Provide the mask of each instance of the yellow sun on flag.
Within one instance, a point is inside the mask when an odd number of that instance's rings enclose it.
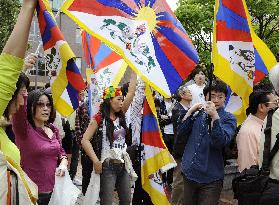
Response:
[[[154,31],[158,26],[157,25],[158,22],[156,13],[154,9],[148,6],[145,6],[140,9],[136,15],[135,21],[136,20],[143,20],[147,22],[148,23],[148,27],[150,32]]]

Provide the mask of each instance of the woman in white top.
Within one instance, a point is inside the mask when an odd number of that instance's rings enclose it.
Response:
[[[82,139],[82,146],[86,153],[93,162],[95,173],[100,175],[100,199],[102,205],[111,205],[113,200],[113,194],[115,187],[118,193],[120,205],[130,205],[131,201],[131,194],[130,176],[126,170],[124,158],[127,146],[126,143],[128,137],[127,135],[128,131],[125,119],[125,113],[128,109],[131,102],[134,96],[136,87],[136,74],[133,72],[130,82],[128,92],[125,99],[123,100],[122,91],[118,88],[109,87],[105,90],[103,96],[104,101],[100,107],[100,111],[91,121]]]

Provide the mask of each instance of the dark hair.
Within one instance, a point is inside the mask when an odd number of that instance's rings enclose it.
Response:
[[[155,98],[154,101],[155,107],[161,107],[161,101],[157,98]]]
[[[34,90],[28,94],[27,105],[27,118],[29,123],[35,128],[35,124],[33,118],[34,117],[36,113],[36,109],[37,103],[38,102],[40,97],[44,95],[47,96],[48,99],[51,105],[51,109],[50,116],[48,122],[49,123],[53,123],[55,119],[56,113],[55,109],[54,108],[53,101],[51,96],[44,92],[44,90]]]
[[[269,100],[267,96],[273,93],[269,90],[265,90],[257,89],[252,92],[249,97],[249,106],[246,110],[246,115],[253,114],[253,115],[257,113],[259,103],[260,104],[262,104],[268,102]]]
[[[204,71],[201,66],[197,66],[192,72],[190,75],[190,79],[193,79],[194,81],[195,76],[201,72],[205,73],[204,72]]]
[[[106,131],[106,135],[110,143],[110,147],[112,147],[113,142],[114,138],[113,139],[114,126],[113,122],[110,117],[110,108],[111,110],[110,104],[110,100],[113,98],[108,98],[110,99],[105,99],[101,105],[100,106],[100,111],[102,116],[102,120],[105,120]],[[120,118],[119,119],[120,126],[121,126],[125,129],[126,133],[125,138],[128,142],[129,130],[126,123],[125,115],[122,110],[120,111],[115,113],[116,117]]]
[[[228,93],[228,89],[227,86],[224,82],[217,80],[219,81],[214,81],[216,80],[212,81],[211,91],[220,92],[225,94],[226,97]],[[208,83],[203,90],[203,93],[205,97],[206,97],[206,96],[209,92],[210,91],[210,87]]]
[[[123,84],[121,88],[121,89],[122,94],[125,98],[128,92],[129,84],[129,83],[130,82]]]
[[[50,82],[46,83],[44,87],[45,87],[45,89],[49,88],[50,87],[50,83],[48,83]]]
[[[270,82],[261,82],[259,83],[253,87],[254,92],[255,91],[259,90],[262,91],[266,91],[272,93],[274,92],[275,94],[275,90],[273,86]]]
[[[9,119],[9,108],[11,104],[17,97],[21,88],[25,86],[27,90],[29,88],[30,82],[29,78],[23,73],[20,73],[19,77],[16,84],[16,89],[14,93],[5,110],[3,114],[6,119]]]

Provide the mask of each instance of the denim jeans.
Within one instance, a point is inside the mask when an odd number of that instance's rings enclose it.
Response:
[[[184,186],[184,205],[216,205],[218,204],[223,185],[223,181],[221,180],[213,182],[207,184],[203,184],[188,180],[185,176],[183,176]]]
[[[93,165],[92,161],[84,152],[83,150],[81,153],[81,157],[82,173],[82,191],[83,195],[85,195],[89,184],[90,182],[91,174],[93,170]]]
[[[103,162],[102,173],[100,177],[101,182],[100,183],[100,193],[101,205],[112,205],[115,187],[118,194],[119,200],[119,205],[130,205],[131,199],[131,187],[129,174],[126,171],[124,163],[112,163],[111,160],[107,159]]]

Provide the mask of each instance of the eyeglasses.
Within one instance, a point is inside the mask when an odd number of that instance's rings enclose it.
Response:
[[[48,107],[46,108],[51,109],[52,106],[51,103],[49,103],[37,102],[37,104],[36,105],[41,109],[45,107]]]

